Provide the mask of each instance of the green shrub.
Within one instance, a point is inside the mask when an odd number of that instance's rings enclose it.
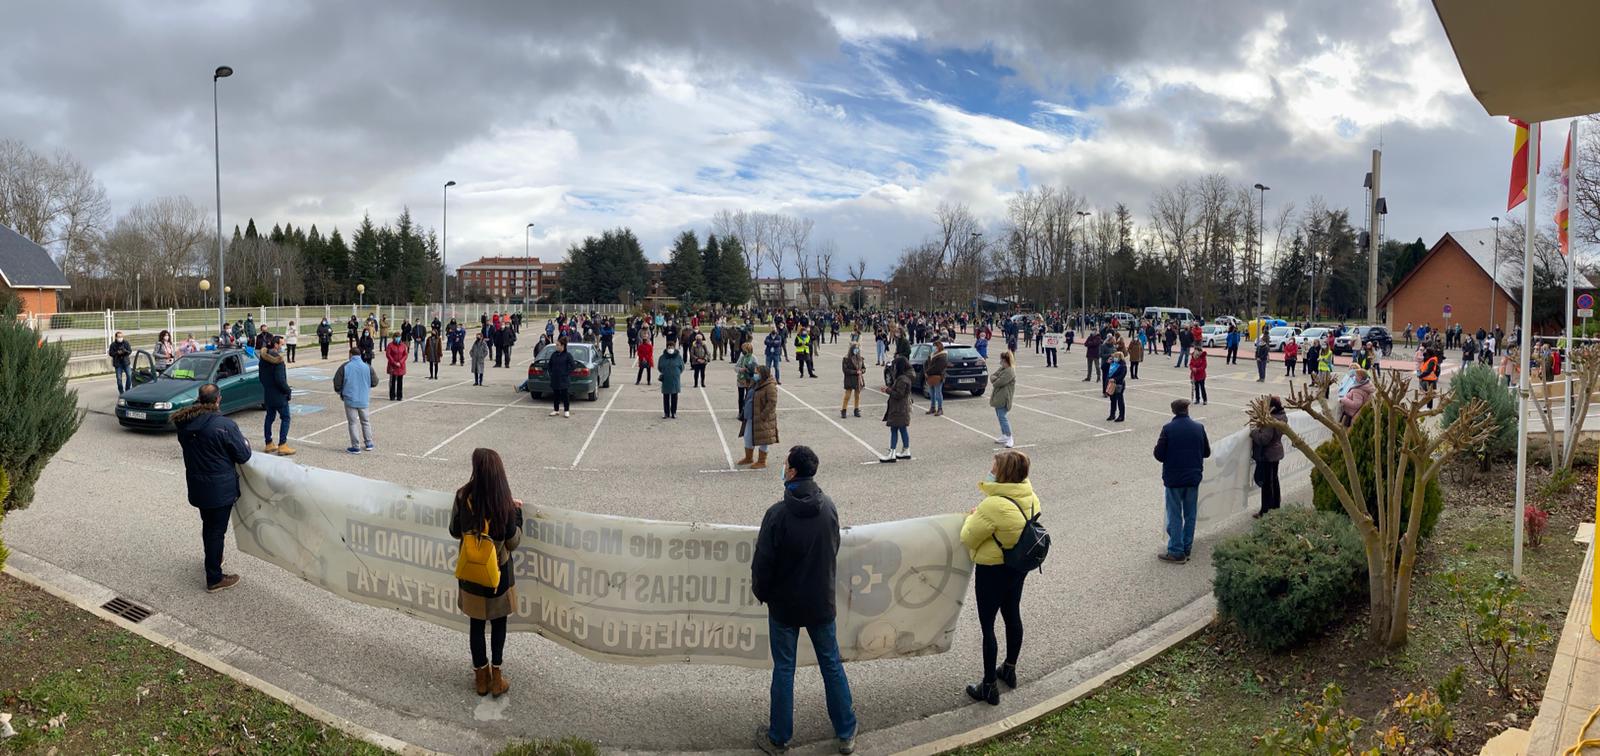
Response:
[[[1377,522],[1376,506],[1377,498],[1374,471],[1375,458],[1372,437],[1375,412],[1365,408],[1358,416],[1350,431],[1351,446],[1357,457],[1356,467],[1361,479],[1361,489],[1365,494],[1369,515]],[[1420,536],[1426,538],[1431,534],[1443,509],[1442,493],[1437,478],[1429,482],[1425,494]],[[1337,496],[1321,475],[1313,473],[1312,478],[1315,509],[1347,515]],[[1345,461],[1338,443],[1331,439],[1316,448],[1317,453],[1347,486]],[[1404,498],[1401,507],[1402,535],[1409,520],[1409,503],[1417,472],[1414,467],[1408,469],[1401,491]]]
[[[0,315],[0,402],[0,466],[10,479],[10,494],[0,502],[0,512],[25,508],[32,501],[35,483],[49,460],[70,438],[79,426],[83,415],[78,408],[76,391],[68,389],[66,379],[67,352],[55,343],[40,344],[37,333],[17,320],[14,306]]]
[[[1495,431],[1485,444],[1484,450],[1490,458],[1499,458],[1510,454],[1515,450],[1517,422],[1516,398],[1503,385],[1493,369],[1480,363],[1467,366],[1453,375],[1448,388],[1454,392],[1441,417],[1442,426],[1447,428],[1458,418],[1461,411],[1474,399],[1482,399],[1488,404],[1495,426]]]
[[[1214,591],[1221,615],[1233,620],[1252,643],[1274,651],[1296,646],[1344,615],[1351,600],[1361,597],[1365,590],[1366,560],[1361,542],[1348,518],[1331,513],[1305,509],[1276,510],[1258,521],[1250,533],[1235,536],[1219,544],[1213,556],[1216,572]]]

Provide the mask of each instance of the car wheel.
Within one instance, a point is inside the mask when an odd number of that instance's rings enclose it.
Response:
[[[529,389],[529,393],[532,400],[540,400],[543,396],[542,392],[536,392]]]
[[[610,384],[610,377],[609,372],[603,383],[601,384],[601,388],[609,388]]]
[[[986,388],[980,388],[972,391],[972,396],[977,397],[982,396],[985,392]]]

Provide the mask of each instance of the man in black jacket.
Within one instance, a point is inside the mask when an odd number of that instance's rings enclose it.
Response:
[[[259,353],[258,379],[262,388],[264,410],[264,453],[292,456],[297,451],[286,444],[290,422],[290,400],[292,391],[288,383],[286,365],[282,351],[285,338],[277,335],[269,348]],[[279,433],[277,442],[272,441],[274,419],[278,419]]]
[[[118,331],[114,335],[114,339],[109,346],[107,353],[114,368],[118,395],[133,387],[130,359],[132,352],[131,346],[122,332]]]
[[[783,753],[793,733],[793,684],[799,629],[804,628],[810,637],[823,679],[828,710],[841,754],[853,753],[856,722],[850,689],[840,656],[835,630],[836,563],[841,531],[835,506],[812,479],[819,465],[817,455],[805,445],[790,448],[784,471],[785,493],[783,500],[769,507],[763,519],[752,560],[753,593],[757,600],[768,605],[770,650],[774,661],[769,726],[756,732],[756,747],[769,754]]]
[[[183,454],[189,503],[200,510],[207,591],[214,592],[231,587],[239,581],[238,575],[222,573],[224,541],[232,509],[239,496],[239,480],[237,466],[249,460],[252,451],[236,423],[219,412],[220,389],[209,383],[200,387],[196,403],[175,413],[174,420]]]
[[[1210,456],[1211,451],[1204,426],[1189,416],[1190,401],[1178,398],[1170,404],[1174,417],[1162,430],[1154,450],[1154,458],[1162,463],[1162,477],[1165,488],[1166,528],[1169,538],[1166,551],[1157,556],[1163,561],[1181,564],[1188,561],[1192,547],[1197,512],[1198,488],[1203,476],[1203,460]]]

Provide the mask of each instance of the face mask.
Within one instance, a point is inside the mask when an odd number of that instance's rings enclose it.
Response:
[[[996,478],[993,472],[986,475],[985,482],[992,483],[996,482]]]

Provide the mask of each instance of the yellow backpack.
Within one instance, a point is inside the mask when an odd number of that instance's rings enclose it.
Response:
[[[455,575],[457,579],[492,589],[497,588],[500,581],[500,569],[495,541],[489,537],[487,519],[485,519],[483,530],[479,532],[469,532],[462,535]],[[470,501],[468,507],[470,512]]]

